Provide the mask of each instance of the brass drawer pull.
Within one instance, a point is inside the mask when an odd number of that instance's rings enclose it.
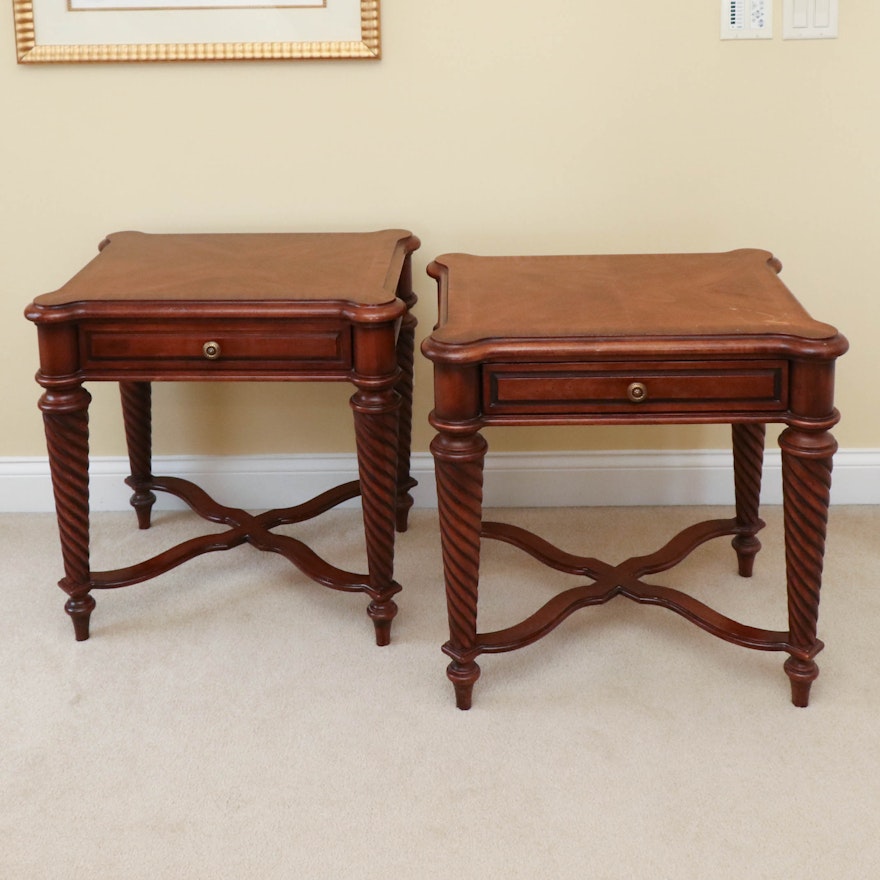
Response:
[[[206,358],[210,360],[215,360],[219,358],[221,354],[220,344],[215,341],[209,341],[204,343],[203,348],[203,353]]]
[[[632,382],[627,389],[627,395],[630,401],[637,403],[643,403],[647,398],[648,394],[646,386],[640,382]]]

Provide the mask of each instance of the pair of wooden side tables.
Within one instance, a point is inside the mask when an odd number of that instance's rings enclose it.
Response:
[[[618,595],[675,611],[712,634],[747,648],[785,652],[794,705],[806,707],[822,644],[816,632],[834,442],[829,430],[839,419],[833,404],[834,364],[848,343],[832,326],[813,321],[778,278],[780,264],[766,251],[742,250],[716,254],[611,256],[481,257],[459,254],[438,257],[427,267],[439,289],[439,321],[421,348],[434,367],[434,454],[450,638],[444,647],[459,709],[469,709],[481,654],[515,650],[539,640],[578,608],[601,604]],[[153,235],[129,231],[108,236],[95,259],[59,290],[36,298],[25,313],[38,329],[43,412],[64,564],[62,587],[78,641],[88,638],[94,591],[142,582],[202,554],[246,543],[284,556],[310,578],[331,589],[366,593],[378,645],[388,644],[399,590],[393,571],[395,531],[405,531],[415,483],[410,473],[414,332],[411,258],[420,241],[405,229],[370,233]],[[614,564],[574,555],[517,526],[483,520],[482,476],[487,444],[480,431],[489,426],[724,423],[732,425],[735,515],[693,525],[655,553]],[[309,502],[256,515],[220,505],[190,481],[151,473],[151,383],[158,381],[264,381],[350,381],[359,479],[325,491]],[[89,557],[88,396],[84,382],[111,381],[120,385],[135,510],[140,528],[148,528],[156,490],[176,495],[204,518],[227,525],[227,531],[189,540],[139,564],[109,571],[92,571]],[[715,537],[732,536],[740,575],[750,577],[756,552],[765,424],[780,422],[789,628],[785,632],[759,629],[727,618],[691,596],[643,580],[676,565],[698,546]],[[498,632],[477,630],[480,547],[483,538],[508,542],[550,567],[590,582],[561,592],[524,621]],[[368,572],[344,572],[275,527],[305,521],[359,495],[362,504]]]

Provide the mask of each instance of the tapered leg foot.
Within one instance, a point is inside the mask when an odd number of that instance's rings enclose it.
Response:
[[[761,424],[733,424],[732,429],[737,526],[741,530],[731,542],[737,555],[739,576],[752,577],[755,557],[761,548],[761,543],[754,535],[765,526],[758,514],[759,510],[765,436],[765,426]]]
[[[152,407],[151,394],[151,384],[147,382],[120,382],[120,391],[131,475],[125,482],[134,490],[130,502],[136,513],[139,528],[143,530],[150,528],[151,509],[156,500],[155,496],[148,488],[151,478],[152,432],[151,411]]]
[[[393,579],[394,545],[396,522],[396,478],[397,438],[399,399],[393,389],[375,390],[359,388],[350,401],[354,416],[360,487],[370,588],[368,592],[372,599],[367,611],[374,623],[377,645],[386,647],[390,642],[391,623],[398,610],[396,603],[390,598],[402,589]]]
[[[745,535],[738,535],[731,543],[736,553],[738,562],[738,572],[741,577],[748,578],[752,577],[755,558],[762,546],[760,540],[753,536]]]
[[[816,637],[833,456],[837,443],[828,432],[812,434],[788,427],[778,439],[782,452],[783,491],[790,644],[798,650],[785,662],[785,670],[791,680],[792,702],[801,708],[808,705],[811,684],[818,676],[819,670],[814,658],[824,644]]]
[[[812,660],[802,660],[791,657],[784,663],[784,668],[791,681],[792,703],[798,707],[808,707],[810,691],[812,683],[819,675],[818,665]]]
[[[442,649],[452,661],[447,668],[447,676],[455,688],[457,708],[464,710],[470,709],[473,685],[480,676],[480,668],[473,660],[480,652],[477,642],[477,610],[482,521],[483,467],[487,446],[485,439],[479,433],[464,436],[448,435],[440,432],[433,441],[430,448],[434,456],[438,496],[438,508],[450,637]]]
[[[80,597],[68,599],[65,605],[65,610],[71,618],[74,628],[76,641],[86,641],[89,637],[90,616],[96,605],[94,598],[89,594]]]
[[[470,710],[472,703],[472,696],[473,686],[480,676],[480,667],[476,662],[464,663],[453,661],[447,666],[447,676],[454,686],[457,708],[461,710]]]
[[[156,501],[156,496],[152,491],[136,490],[130,498],[130,503],[136,514],[139,529],[145,530],[150,528],[151,520],[151,510]]]
[[[398,607],[393,600],[389,600],[381,604],[375,601],[371,602],[367,609],[367,612],[374,624],[377,646],[386,646],[390,644],[391,638],[391,627],[392,621],[398,612]]]

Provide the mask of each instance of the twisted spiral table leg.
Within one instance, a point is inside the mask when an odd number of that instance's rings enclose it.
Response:
[[[76,641],[88,639],[90,615],[96,604],[90,593],[88,439],[88,407],[91,397],[80,385],[69,389],[45,391],[39,403],[43,416],[65,575],[58,585],[69,595],[65,608],[73,623]]]
[[[475,661],[477,654],[477,611],[480,556],[480,537],[482,525],[483,470],[487,444],[479,433],[462,437],[441,434],[437,435],[430,446],[435,462],[438,499],[438,508],[450,635],[442,650],[453,659],[447,669],[447,676],[454,685],[457,708],[464,710],[471,708],[473,686],[480,675],[480,668]]]
[[[152,479],[151,466],[151,387],[149,382],[119,382],[126,438],[131,474],[126,483],[134,490],[129,502],[135,511],[140,529],[147,529],[150,525],[151,509],[156,500],[155,494],[148,488]]]
[[[816,638],[833,457],[837,445],[831,434],[826,432],[812,434],[789,427],[781,436],[786,563],[790,641],[794,649],[785,664],[785,670],[791,680],[792,703],[803,708],[808,705],[811,684],[820,673],[814,658],[824,645]]]
[[[733,424],[732,429],[732,439],[737,528],[741,530],[731,542],[737,554],[739,575],[743,577],[752,577],[754,558],[762,546],[755,534],[765,525],[759,517],[759,510],[766,425],[762,424]]]
[[[370,391],[361,388],[350,398],[354,419],[368,567],[372,601],[368,607],[368,614],[374,622],[377,646],[389,645],[391,622],[399,610],[391,597],[400,591],[400,587],[393,579],[397,474],[397,442],[399,397],[393,390]]]
[[[410,473],[411,448],[414,352],[414,335],[417,322],[414,316],[408,311],[403,318],[397,344],[397,355],[399,374],[396,389],[400,399],[398,441],[397,475],[396,527],[399,532],[406,532],[409,512],[414,502],[410,491],[416,484]]]

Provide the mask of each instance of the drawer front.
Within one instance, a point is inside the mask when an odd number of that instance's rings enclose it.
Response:
[[[693,362],[573,364],[488,364],[484,370],[484,414],[556,414],[721,413],[785,411],[787,404],[787,361],[710,362]]]
[[[177,369],[213,371],[238,370],[305,372],[326,369],[332,371],[349,369],[352,363],[350,329],[347,324],[337,321],[240,320],[213,323],[209,322],[104,323],[87,325],[81,331],[81,364],[86,371],[124,370],[173,371]]]

